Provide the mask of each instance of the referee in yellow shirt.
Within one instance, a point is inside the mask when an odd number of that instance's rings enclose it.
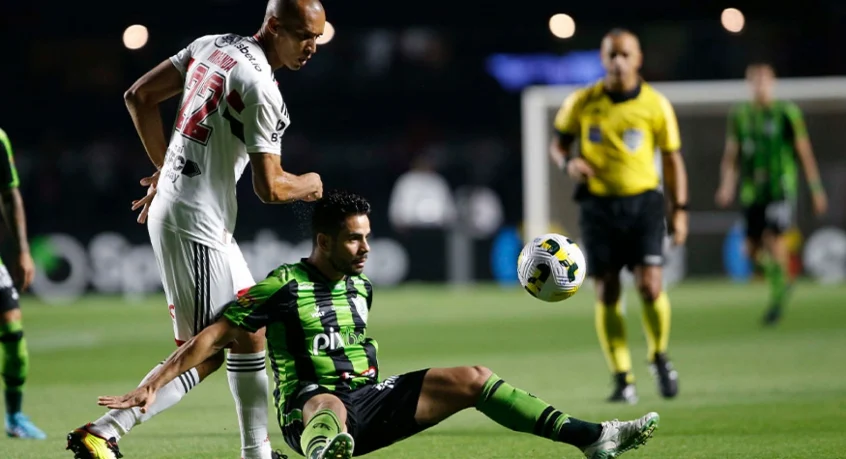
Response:
[[[648,361],[662,397],[671,398],[678,393],[678,376],[667,356],[670,321],[670,304],[662,283],[663,241],[668,228],[675,244],[683,244],[687,234],[687,176],[680,151],[681,144],[676,116],[669,101],[639,77],[642,56],[638,38],[628,30],[614,29],[604,37],[601,47],[602,61],[607,74],[602,81],[573,93],[563,103],[553,123],[558,135],[551,143],[550,153],[557,166],[580,183],[575,197],[580,205],[580,226],[590,276],[594,279],[598,302],[596,308],[596,330],[614,379],[614,390],[608,401],[636,403],[637,399],[620,300],[621,294],[620,272],[624,266],[633,271],[643,304],[642,312],[644,328],[648,343]],[[659,173],[655,166],[655,153],[661,149],[664,175],[664,189],[669,199],[669,206],[661,190]],[[580,157],[573,157],[571,147],[575,139],[579,139]]]

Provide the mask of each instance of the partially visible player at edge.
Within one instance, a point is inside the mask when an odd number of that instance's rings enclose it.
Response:
[[[146,223],[167,298],[177,345],[184,343],[218,318],[222,307],[255,282],[233,237],[237,214],[236,184],[249,161],[252,167],[252,182],[256,194],[266,204],[318,199],[322,194],[322,183],[317,173],[297,176],[284,171],[281,164],[281,139],[291,120],[273,74],[279,68],[298,70],[316,53],[316,39],[324,32],[325,12],[319,0],[269,0],[261,29],[254,36],[244,37],[232,34],[202,36],[140,78],[125,94],[127,108],[156,172],[141,182],[149,186],[147,196],[133,203],[133,209],[142,208],[138,221]],[[169,385],[161,387],[155,404],[143,413],[138,410],[112,410],[96,421],[68,434],[68,448],[80,459],[120,457],[117,441],[134,427],[178,402],[187,392],[226,362],[228,380],[235,402],[241,434],[241,457],[245,459],[269,459],[273,456],[267,432],[268,381],[263,330],[259,329],[233,343],[227,356],[222,350],[189,368]],[[158,104],[182,92],[183,96],[169,145],[166,141]]]
[[[600,82],[571,94],[563,103],[554,120],[554,127],[558,135],[551,141],[550,154],[556,165],[579,183],[576,194],[580,207],[580,223],[589,274],[594,279],[598,299],[595,324],[601,345],[613,375],[614,389],[608,400],[635,403],[637,399],[621,304],[620,270],[626,266],[633,271],[643,305],[642,315],[648,346],[647,358],[661,395],[667,398],[676,397],[678,390],[678,376],[667,356],[670,327],[670,303],[663,289],[662,273],[664,240],[668,223],[675,245],[684,244],[687,234],[687,176],[680,151],[681,143],[677,121],[673,108],[667,99],[640,77],[642,55],[638,38],[628,30],[614,29],[605,36],[601,45],[601,58],[607,75]],[[661,180],[654,162],[657,149],[661,149],[664,175],[664,190],[669,199],[669,218],[665,218],[666,199],[659,189]],[[581,156],[573,157],[571,145],[578,138]]]
[[[781,317],[792,284],[789,272],[789,255],[783,235],[792,225],[798,190],[796,156],[802,164],[810,190],[815,214],[821,216],[827,211],[827,200],[801,110],[792,102],[775,99],[773,93],[776,77],[772,66],[765,63],[753,63],[747,67],[746,75],[751,91],[751,100],[734,106],[728,118],[725,147],[721,165],[721,180],[716,196],[718,206],[726,208],[734,202],[739,180],[741,205],[744,209],[748,254],[757,266],[762,267],[770,286],[770,305],[763,319],[765,325],[776,324]]]
[[[29,247],[23,199],[19,190],[19,178],[15,164],[11,143],[6,133],[0,128],[0,206],[5,224],[16,246],[16,251],[11,276],[5,265],[0,260],[0,348],[2,348],[2,362],[0,368],[4,389],[6,413],[5,420],[5,429],[8,437],[43,440],[47,435],[33,424],[22,411],[23,391],[29,368],[29,357],[22,324],[22,315],[19,303],[19,294],[29,286],[35,276],[35,268]]]
[[[513,387],[482,366],[425,369],[382,379],[379,370],[376,342],[366,331],[373,298],[373,286],[362,272],[369,253],[370,205],[363,197],[345,192],[331,192],[317,203],[312,219],[313,248],[310,256],[297,263],[282,265],[227,306],[224,316],[173,353],[158,373],[126,396],[100,398],[99,404],[114,408],[145,407],[155,403],[160,389],[191,368],[215,354],[245,333],[266,327],[266,337],[276,383],[275,396],[278,419],[287,444],[298,453],[310,459],[346,459],[376,451],[433,426],[464,409],[475,408],[506,428],[577,446],[589,459],[611,458],[646,442],[658,425],[659,416],[652,412],[637,420],[622,422],[615,420],[597,424],[570,417],[527,392]]]

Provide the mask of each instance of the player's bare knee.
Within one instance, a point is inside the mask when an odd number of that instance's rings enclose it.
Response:
[[[22,317],[21,310],[18,308],[16,308],[0,313],[0,324],[5,323],[10,323],[17,322],[21,321]]]
[[[486,383],[493,374],[491,370],[483,366],[470,366],[466,367],[462,367],[462,377],[458,378],[461,388],[460,392],[466,399],[469,407],[475,404],[482,392]]]
[[[638,286],[639,293],[641,298],[644,302],[654,302],[659,296],[661,291],[660,287],[656,287],[653,282],[649,283],[643,283]]]
[[[644,270],[642,275],[637,277],[637,288],[643,301],[648,302],[654,302],[660,295],[663,288],[660,269],[655,269],[658,267],[649,267]]]
[[[221,350],[210,357],[196,367],[196,371],[201,382],[208,376],[218,370],[223,364],[225,360],[225,354],[223,350]]]
[[[206,361],[209,365],[215,367],[213,371],[218,369],[225,361],[225,352],[222,350],[209,357]]]
[[[304,405],[304,412],[312,414],[323,410],[331,410],[337,413],[345,408],[342,401],[336,396],[331,394],[319,394],[310,398]]]
[[[337,396],[330,394],[319,394],[310,398],[303,406],[303,419],[305,423],[308,423],[311,418],[317,413],[324,410],[330,410],[336,415],[341,422],[342,426],[344,426],[346,422],[346,408],[342,401]]]
[[[604,275],[596,277],[595,284],[597,297],[602,304],[611,306],[616,305],[620,298],[621,292],[621,282],[617,273],[607,273]]]
[[[243,330],[232,344],[231,348],[231,352],[237,354],[250,354],[264,351],[265,347],[265,330],[263,328],[254,333],[250,333]]]
[[[763,242],[767,252],[777,259],[783,259],[787,252],[785,241],[783,235],[768,231],[764,233]]]

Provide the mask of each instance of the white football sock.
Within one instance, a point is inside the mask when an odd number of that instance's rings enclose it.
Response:
[[[196,369],[191,369],[164,386],[156,394],[156,401],[148,408],[146,413],[141,413],[140,408],[136,408],[117,410],[111,410],[89,426],[89,430],[98,435],[107,439],[114,437],[116,442],[135,426],[147,421],[155,415],[169,408],[179,402],[183,396],[200,382],[199,376]],[[139,384],[139,387],[163,365],[159,364],[151,370]]]
[[[257,353],[247,354],[228,354],[226,363],[228,380],[234,399],[240,427],[242,448],[242,459],[271,459],[271,447],[268,435],[268,379],[265,360],[265,351]]]

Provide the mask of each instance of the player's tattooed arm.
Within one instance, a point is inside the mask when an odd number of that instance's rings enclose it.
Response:
[[[124,95],[125,103],[137,132],[148,155],[148,156],[158,170],[163,166],[167,147],[167,142],[159,107],[160,103],[182,92],[184,81],[183,76],[170,60],[165,60],[140,78],[128,89]]]
[[[319,175],[315,173],[309,173],[298,176],[287,172],[282,169],[279,155],[267,153],[252,153],[250,159],[253,173],[252,177],[254,192],[264,203],[280,204],[303,200],[310,201],[318,199],[322,196],[323,186]]]

